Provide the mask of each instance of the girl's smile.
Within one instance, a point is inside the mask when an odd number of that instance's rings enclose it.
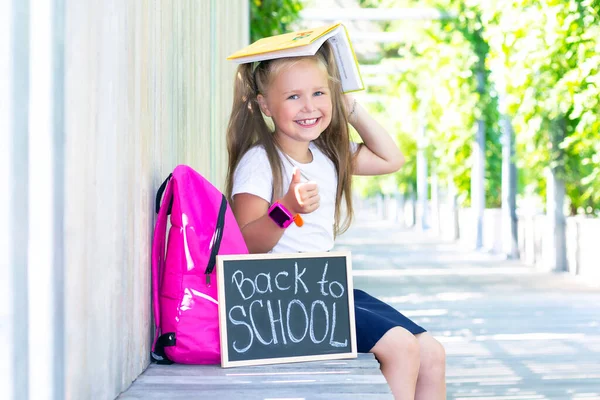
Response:
[[[302,126],[305,127],[312,127],[316,125],[317,121],[318,121],[322,118],[312,118],[314,119],[309,119],[297,120],[296,122]]]

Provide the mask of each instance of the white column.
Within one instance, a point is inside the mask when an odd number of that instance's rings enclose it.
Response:
[[[452,240],[457,240],[460,238],[458,206],[457,201],[457,189],[452,176],[449,176],[447,183],[447,206],[451,217],[450,222],[450,233],[448,238]]]
[[[62,0],[30,0],[30,57],[29,138],[29,243],[28,249],[29,267],[28,281],[29,329],[29,394],[31,399],[64,399],[64,353],[63,268],[63,234],[62,230],[63,202],[63,111],[64,99],[62,87],[64,76],[62,41]]]
[[[478,123],[476,137],[473,143],[472,152],[473,163],[471,177],[471,210],[475,223],[475,229],[476,231],[474,247],[479,250],[483,245],[483,217],[485,206],[485,192],[484,187],[485,165],[485,127],[484,122],[480,120]]]
[[[510,118],[503,113],[502,117],[502,245],[504,254],[511,259],[519,259],[517,217],[516,212],[516,195],[517,187],[516,166],[514,158],[514,135]]]
[[[421,230],[425,230],[429,228],[428,203],[428,186],[427,177],[428,173],[427,158],[425,154],[425,149],[419,145],[417,152],[417,184],[418,206],[418,223],[417,223]]]
[[[428,162],[426,153],[427,141],[427,118],[429,102],[429,92],[425,92],[419,108],[419,113],[421,121],[417,138],[416,176],[417,180],[417,219],[414,223],[422,230],[427,230],[429,226],[428,199],[429,190],[428,187]]]
[[[483,245],[483,218],[485,206],[485,190],[484,186],[485,172],[485,122],[481,119],[477,121],[477,127],[476,136],[472,148],[472,162],[471,185],[471,209],[472,215],[475,221],[476,231],[474,247],[479,250]],[[484,79],[482,72],[478,72],[478,91],[482,90]]]
[[[543,252],[545,256],[545,269],[553,271],[567,271],[566,230],[566,219],[563,211],[565,196],[565,184],[564,180],[557,176],[557,171],[553,170],[550,167],[547,171],[547,184],[546,219],[547,225],[545,241],[543,247]]]
[[[431,177],[431,215],[432,225],[437,235],[441,234],[440,208],[439,195],[439,184],[438,175],[434,168],[432,168]]]
[[[27,213],[28,199],[28,143],[27,126],[28,122],[29,12],[29,0],[7,0],[0,2],[0,176],[4,177],[3,193],[0,198],[0,271],[0,342],[4,344],[3,353],[0,363],[0,383],[3,398],[28,400],[29,371],[28,358],[27,269],[28,217]]]

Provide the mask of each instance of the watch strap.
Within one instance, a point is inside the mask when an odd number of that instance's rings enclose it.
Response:
[[[268,211],[268,215],[274,220],[274,222],[282,228],[287,228],[293,222],[299,227],[303,226],[303,220],[299,213],[294,215],[293,216],[292,212],[279,201],[275,201],[271,206]],[[276,208],[280,209],[290,218],[282,224],[273,217],[270,213]]]

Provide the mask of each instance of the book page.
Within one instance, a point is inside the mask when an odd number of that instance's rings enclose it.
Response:
[[[341,27],[339,28],[335,36],[331,37],[329,40],[335,56],[339,71],[343,90],[345,92],[360,90],[364,88],[356,60],[352,50],[351,44],[348,39],[345,29]]]

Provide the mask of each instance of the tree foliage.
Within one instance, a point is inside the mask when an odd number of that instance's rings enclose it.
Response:
[[[600,1],[596,0],[514,0],[490,4],[486,14],[490,41],[493,45],[495,56],[500,66],[499,79],[506,82],[507,102],[507,113],[512,116],[516,134],[518,161],[519,168],[524,171],[522,186],[526,193],[536,193],[543,197],[545,193],[545,175],[550,167],[556,168],[566,185],[571,212],[593,214],[600,210],[600,159],[597,154],[600,149],[600,17]]]
[[[488,207],[500,205],[501,155],[499,120],[500,112],[504,113],[513,126],[516,142],[516,160],[520,171],[519,196],[536,196],[543,203],[547,170],[553,167],[565,182],[571,213],[599,214],[600,207],[600,0],[509,0],[494,2],[474,0],[361,0],[363,6],[400,7],[436,7],[453,18],[442,20],[410,22],[398,21],[382,25],[382,29],[404,32],[406,39],[395,47],[395,57],[383,61],[403,65],[404,73],[391,78],[389,88],[375,88],[379,96],[389,96],[388,105],[396,104],[392,125],[397,128],[399,142],[405,147],[411,140],[427,147],[432,169],[437,171],[440,177],[453,179],[463,200],[469,199],[471,146],[477,120],[485,121],[486,131],[486,198]],[[401,182],[414,179],[415,175],[402,172],[397,175]],[[413,159],[408,154],[408,171],[414,170]],[[419,130],[426,127],[426,139],[420,138]],[[390,56],[390,46],[381,49]]]
[[[290,31],[290,26],[299,18],[299,14],[303,7],[303,2],[300,0],[250,0],[250,29],[251,43],[259,39],[283,33]]]

